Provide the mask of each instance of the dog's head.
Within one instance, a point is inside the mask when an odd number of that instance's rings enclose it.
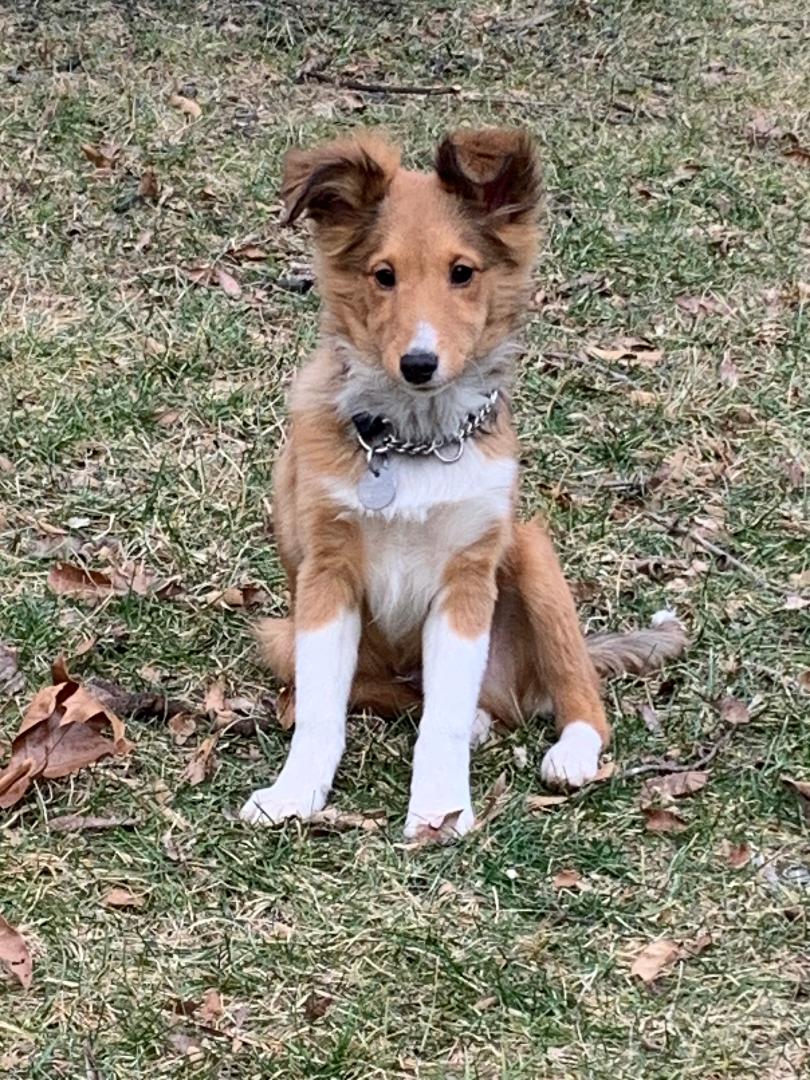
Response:
[[[391,378],[416,393],[437,390],[456,379],[470,365],[483,360],[509,338],[521,315],[536,242],[536,214],[539,198],[539,169],[530,138],[522,131],[506,129],[460,130],[445,137],[438,147],[432,173],[403,170],[397,149],[368,131],[306,151],[293,150],[286,155],[282,191],[288,223],[306,213],[313,223],[327,330],[349,341],[359,360],[383,367]]]

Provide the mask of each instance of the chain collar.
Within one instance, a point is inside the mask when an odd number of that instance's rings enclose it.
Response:
[[[495,410],[499,399],[499,389],[494,389],[488,394],[484,403],[477,412],[470,414],[453,435],[440,437],[427,442],[416,443],[401,439],[395,434],[392,421],[384,416],[371,417],[367,414],[358,414],[352,418],[358,443],[365,453],[369,466],[376,455],[384,455],[390,452],[415,457],[425,457],[434,456],[444,463],[449,464],[458,461],[463,454],[467,440],[479,432]],[[450,448],[454,448],[449,457],[442,454]]]

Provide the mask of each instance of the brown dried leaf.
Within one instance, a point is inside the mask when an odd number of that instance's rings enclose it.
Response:
[[[204,991],[201,1003],[197,1011],[199,1018],[205,1023],[212,1023],[220,1018],[224,1012],[224,1008],[221,996],[217,990],[213,988],[209,988]]]
[[[678,944],[670,939],[659,939],[646,945],[636,957],[631,967],[631,974],[636,976],[648,985],[654,982],[664,971],[675,963],[681,957],[681,950]]]
[[[724,722],[733,725],[740,725],[748,723],[751,718],[748,706],[742,701],[732,696],[728,695],[718,701],[717,706],[718,711],[721,718]]]
[[[446,814],[438,826],[427,823],[419,828],[416,833],[414,839],[415,847],[434,843],[445,843],[454,839],[458,836],[458,822],[463,811],[459,809]]]
[[[564,795],[545,795],[531,794],[526,797],[525,804],[527,810],[531,813],[537,812],[542,813],[546,812],[557,806],[561,805],[567,802],[569,797]]]
[[[803,815],[806,820],[810,821],[810,782],[806,781],[801,781],[782,775],[781,780],[784,785],[798,796],[799,804]]]
[[[269,257],[269,253],[267,249],[256,244],[246,244],[230,250],[227,254],[233,259],[237,261],[265,261]]]
[[[11,758],[0,776],[0,808],[10,808],[21,799],[34,779],[40,775],[48,779],[64,777],[106,756],[119,755],[129,752],[132,746],[125,737],[123,722],[83,686],[68,676],[58,662],[53,666],[58,683],[38,691],[25,712],[20,728],[12,744]]]
[[[691,771],[675,772],[652,778],[644,782],[641,793],[642,803],[648,805],[657,798],[663,797],[676,799],[691,795],[700,790],[705,786],[709,778],[708,771]]]
[[[810,693],[810,668],[799,673],[797,680],[800,690],[806,693]]]
[[[687,823],[679,814],[674,811],[656,808],[643,807],[642,811],[646,819],[645,824],[646,831],[653,833],[681,833],[687,828]]]
[[[724,850],[724,860],[729,867],[733,869],[739,869],[747,865],[751,858],[752,854],[750,846],[746,843],[742,843],[737,845],[732,845],[726,844]]]
[[[216,267],[214,273],[214,279],[219,286],[230,298],[235,299],[240,298],[242,292],[241,287],[235,278],[222,267]]]
[[[14,472],[14,464],[10,458],[4,454],[0,454],[0,473],[4,473],[8,474]]]
[[[640,714],[646,728],[651,734],[658,735],[663,735],[663,729],[659,718],[657,712],[651,704],[647,703],[643,703],[640,707]]]
[[[304,1004],[304,1015],[309,1022],[312,1022],[323,1017],[333,1005],[334,1000],[332,996],[328,994],[324,994],[313,991],[307,998]]]
[[[115,908],[140,908],[144,906],[147,898],[143,895],[135,894],[123,887],[112,887],[106,892],[102,898],[102,902],[105,906]]]
[[[90,144],[81,144],[81,150],[85,157],[98,169],[112,169],[120,155],[121,147],[111,143],[104,143],[97,146]]]
[[[48,586],[55,594],[96,601],[115,595],[127,595],[131,593],[141,596],[155,595],[163,600],[177,594],[178,586],[173,582],[159,583],[154,574],[141,563],[125,563],[119,566],[112,565],[106,572],[93,570],[65,562],[57,562],[50,570],[47,581]]]
[[[28,989],[32,981],[32,961],[29,949],[22,935],[0,914],[0,963],[24,989]]]
[[[219,731],[206,737],[195,750],[182,775],[182,780],[193,786],[197,786],[212,775],[215,765],[214,751],[219,737]]]
[[[0,692],[11,696],[20,692],[24,688],[25,680],[17,665],[17,655],[15,650],[0,641]]]
[[[197,725],[193,715],[181,712],[176,714],[169,719],[168,724],[169,731],[171,732],[174,743],[179,746],[183,745],[196,731]]]
[[[555,874],[552,880],[552,884],[555,889],[559,890],[575,888],[582,889],[585,884],[580,873],[575,869],[566,869],[560,871]]]
[[[194,120],[199,119],[202,115],[202,110],[199,104],[196,100],[187,97],[178,93],[173,93],[169,98],[169,104],[178,109]]]
[[[157,202],[160,192],[160,184],[155,169],[151,167],[147,167],[142,173],[139,181],[138,194],[141,199],[154,202]]]
[[[482,811],[476,816],[475,829],[481,829],[501,814],[507,805],[509,788],[507,772],[503,771],[496,779],[484,797]]]
[[[224,681],[219,677],[217,680],[209,685],[206,691],[203,708],[208,715],[213,719],[225,714],[230,715],[225,694]]]
[[[153,240],[154,234],[151,229],[144,229],[139,235],[134,245],[134,250],[136,253],[140,253],[146,250],[151,244]]]
[[[783,151],[783,156],[796,165],[806,168],[810,168],[810,149],[798,144],[796,144]]]
[[[53,818],[48,821],[48,828],[50,832],[67,833],[85,831],[101,831],[114,828],[133,828],[139,823],[136,818],[107,817],[87,816],[72,814]]]

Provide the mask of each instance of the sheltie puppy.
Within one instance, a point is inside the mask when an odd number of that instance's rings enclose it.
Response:
[[[541,776],[548,785],[580,786],[594,777],[610,733],[600,695],[600,675],[653,668],[685,647],[685,633],[671,614],[660,613],[649,630],[585,637],[551,543],[541,523],[517,521],[518,449],[508,398],[516,332],[524,312],[537,240],[539,169],[531,139],[519,129],[461,130],[442,139],[431,172],[406,171],[395,147],[369,131],[285,156],[282,193],[288,223],[306,214],[312,224],[322,305],[320,344],[295,379],[290,402],[291,427],[274,471],[275,532],[293,600],[290,618],[264,620],[257,629],[265,659],[276,678],[294,687],[295,726],[289,755],[273,786],[255,791],[240,812],[247,822],[276,823],[293,816],[305,819],[324,808],[344,749],[348,707],[392,715],[422,705],[404,835],[442,840],[465,834],[475,823],[469,780],[470,748],[485,738],[492,718],[509,724],[551,709],[559,736],[542,761]]]

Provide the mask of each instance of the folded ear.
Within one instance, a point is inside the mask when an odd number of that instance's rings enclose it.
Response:
[[[290,150],[284,160],[281,195],[285,205],[284,223],[292,223],[305,212],[318,224],[348,225],[378,204],[384,197],[399,162],[399,152],[382,138],[370,132],[362,131],[348,138],[336,140],[308,150]]]
[[[540,170],[532,140],[527,132],[517,129],[488,128],[484,129],[460,129],[447,135],[438,148],[434,167],[444,188],[473,205],[483,213],[494,215],[503,220],[514,221],[535,211],[540,200]]]

